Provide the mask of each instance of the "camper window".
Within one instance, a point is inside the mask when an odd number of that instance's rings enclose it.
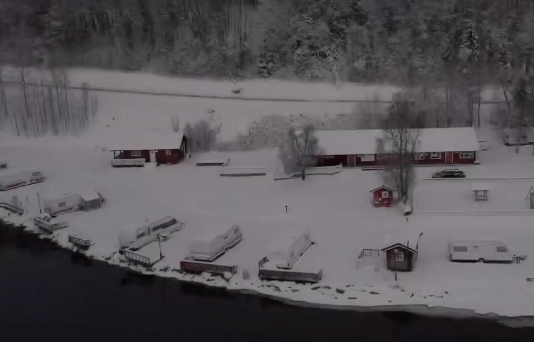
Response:
[[[467,252],[467,246],[454,246],[453,251],[456,252]]]
[[[137,239],[139,239],[145,236],[145,232],[142,232],[137,234]]]
[[[496,249],[497,252],[508,252],[508,249],[504,246],[497,246]]]
[[[32,175],[32,177],[37,177],[41,175],[41,173],[39,172],[33,172]]]
[[[404,254],[403,252],[399,252],[395,254],[396,261],[400,261],[400,262],[404,261]]]
[[[58,207],[65,207],[66,206],[66,202],[64,201],[65,202],[60,202],[58,203]]]

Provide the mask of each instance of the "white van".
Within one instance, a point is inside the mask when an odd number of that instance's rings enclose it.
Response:
[[[235,225],[230,228],[212,232],[204,236],[197,236],[192,239],[189,244],[189,257],[194,260],[209,261],[213,261],[237,244],[242,240],[242,233],[238,225]]]
[[[0,172],[0,191],[4,191],[36,183],[41,182],[45,180],[45,178],[41,172],[35,169],[7,169],[7,170]]]
[[[500,241],[490,240],[465,240],[463,241],[455,241],[449,244],[450,260],[453,261],[489,262],[506,262],[511,263],[513,260],[513,255],[506,244]]]
[[[122,230],[119,234],[119,241],[121,249],[130,248],[128,249],[136,250],[154,241],[157,241],[159,235],[166,234],[171,234],[182,229],[183,225],[183,222],[179,222],[175,217],[171,216],[162,218],[135,230]]]
[[[287,269],[291,269],[303,253],[311,246],[312,242],[309,230],[305,229],[299,230],[294,230],[290,229],[280,234],[275,242],[269,245],[267,258],[270,263],[274,263],[278,268]]]

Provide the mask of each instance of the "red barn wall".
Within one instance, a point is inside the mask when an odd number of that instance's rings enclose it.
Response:
[[[345,167],[351,166],[368,166],[383,165],[387,163],[390,157],[389,156],[382,159],[378,159],[378,154],[374,154],[375,160],[373,161],[362,161],[361,155],[345,155],[323,156],[316,156],[316,166],[336,166],[341,164]],[[441,152],[439,158],[431,159],[431,153],[425,153],[424,159],[419,160],[412,156],[413,163],[417,165],[460,164],[473,164],[476,160],[476,152],[473,152],[473,158],[460,158],[460,152]],[[356,164],[354,165],[353,164],[354,159]]]
[[[183,159],[184,155],[182,151],[178,149],[172,149],[170,155],[167,155],[167,150],[158,150],[156,154],[156,158],[158,163],[163,164],[176,164],[178,163]]]

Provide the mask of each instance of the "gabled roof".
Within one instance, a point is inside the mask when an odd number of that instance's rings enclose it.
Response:
[[[384,139],[384,130],[317,130],[315,134],[319,141],[319,145],[322,150],[324,155],[376,154],[377,146],[377,139]],[[416,148],[416,152],[424,153],[435,152],[467,152],[480,150],[480,145],[474,128],[470,127],[453,127],[451,128],[429,128],[417,130],[419,143]]]
[[[185,136],[183,132],[173,133],[167,133],[152,132],[148,133],[134,133],[114,136],[109,139],[109,142],[105,142],[109,146],[108,150],[111,151],[145,150],[156,150],[179,149]]]
[[[371,192],[375,192],[377,190],[381,189],[388,190],[394,192],[395,192],[397,191],[393,189],[383,185],[381,186],[380,186],[370,191]]]
[[[413,231],[415,232],[409,232],[409,233],[397,236],[386,236],[384,247],[381,252],[386,252],[395,248],[402,248],[409,251],[413,253],[418,253],[418,247],[419,239],[422,233]]]

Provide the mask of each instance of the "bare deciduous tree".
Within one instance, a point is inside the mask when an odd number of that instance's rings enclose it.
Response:
[[[300,129],[290,128],[285,139],[279,146],[279,157],[286,173],[291,173],[300,172],[303,180],[305,179],[306,169],[316,165],[314,157],[320,154],[319,147],[319,143],[318,139],[315,135],[315,129],[313,125],[307,125]]]
[[[385,184],[394,186],[399,194],[399,200],[406,204],[409,197],[415,181],[415,171],[413,167],[413,158],[417,152],[419,132],[417,128],[412,127],[411,119],[414,115],[410,111],[410,105],[406,101],[402,100],[394,103],[390,109],[388,117],[383,123],[383,136],[377,140],[376,145],[377,154],[384,154],[388,157],[385,160],[384,168],[381,173]]]
[[[215,146],[217,142],[217,137],[221,130],[222,124],[214,124],[213,118],[209,120],[203,119],[197,122],[193,125],[189,124],[189,123],[185,126],[184,131],[185,134],[189,140],[189,146],[192,152],[203,152],[212,150]]]

